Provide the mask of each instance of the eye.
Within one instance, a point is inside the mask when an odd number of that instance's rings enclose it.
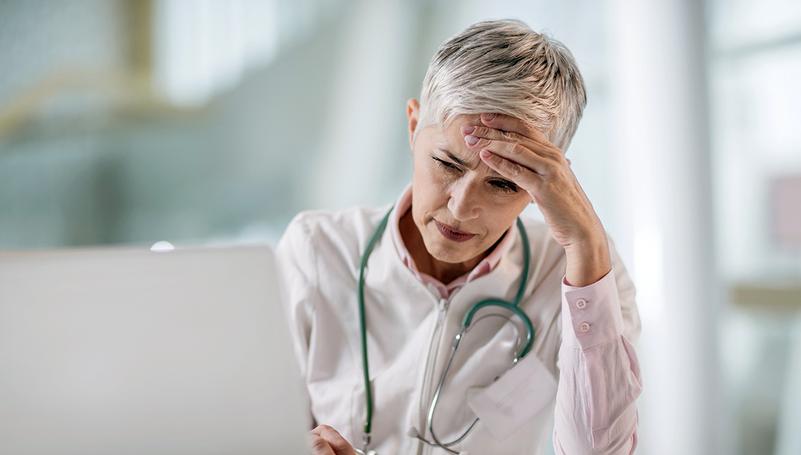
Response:
[[[459,172],[462,170],[454,164],[440,159],[436,157],[432,156],[432,159],[436,161],[440,167],[442,167],[451,172]]]
[[[490,183],[492,186],[502,191],[510,193],[514,193],[518,191],[518,187],[514,183],[504,180],[492,180]]]

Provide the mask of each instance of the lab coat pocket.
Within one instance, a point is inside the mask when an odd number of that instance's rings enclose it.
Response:
[[[540,412],[547,405],[551,403],[557,389],[556,379],[535,354],[531,352],[517,364],[488,386],[471,388],[468,393],[466,402],[494,438],[501,440],[505,439]]]

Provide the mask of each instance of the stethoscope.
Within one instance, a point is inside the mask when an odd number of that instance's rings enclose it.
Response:
[[[512,367],[528,354],[533,344],[535,332],[529,317],[518,306],[524,294],[528,276],[530,258],[529,241],[522,222],[518,217],[516,222],[523,244],[523,268],[518,289],[513,302],[492,298],[483,300],[473,305],[465,315],[460,331],[454,336],[449,357],[434,394],[427,416],[427,426],[433,441],[428,440],[418,434],[411,435],[428,444],[438,446],[453,454],[459,454],[450,447],[464,440],[479,420],[478,416],[460,436],[450,441],[443,442],[437,437],[433,427],[434,418],[441,391],[459,345],[473,323],[486,317],[501,315],[489,314],[474,320],[476,313],[483,308],[495,306],[509,311],[522,321],[526,329],[526,338],[513,360]],[[376,455],[375,450],[370,450],[373,407],[373,400],[369,377],[364,289],[365,273],[368,260],[376,244],[386,229],[393,207],[391,207],[379,224],[369,241],[361,259],[358,296],[362,359],[366,401],[366,413],[364,427],[363,448],[355,451],[361,455]]]

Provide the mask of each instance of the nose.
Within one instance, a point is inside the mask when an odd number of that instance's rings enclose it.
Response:
[[[448,208],[454,218],[460,221],[468,221],[478,218],[480,214],[480,207],[477,189],[471,182],[463,180],[454,184],[450,190],[450,195],[448,203]]]

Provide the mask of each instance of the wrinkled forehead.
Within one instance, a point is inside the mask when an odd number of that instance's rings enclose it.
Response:
[[[462,126],[476,126],[481,125],[480,114],[465,114],[455,116],[445,123],[432,125],[431,136],[434,147],[444,152],[449,152],[466,164],[468,168],[474,170],[478,168],[486,168],[487,173],[496,174],[481,161],[478,154],[479,150],[470,148],[466,145],[462,131]]]

